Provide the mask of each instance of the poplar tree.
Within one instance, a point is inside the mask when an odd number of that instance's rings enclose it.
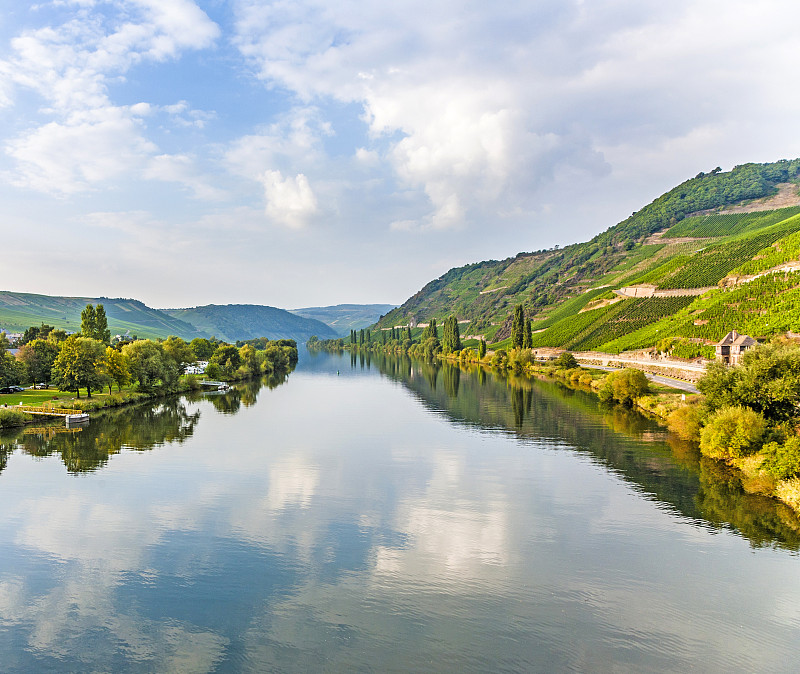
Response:
[[[460,336],[459,331],[457,318],[454,316],[449,316],[445,321],[443,328],[442,347],[445,353],[449,353],[461,350]]]
[[[512,322],[511,335],[512,348],[521,348],[523,344],[524,323],[525,321],[523,305],[519,304],[515,309],[514,317]]]
[[[532,335],[531,322],[529,318],[526,318],[524,324],[523,341],[522,348],[531,348],[532,344]]]
[[[486,341],[483,339],[481,339],[479,345],[479,358],[482,359],[485,357],[487,348],[486,345]]]

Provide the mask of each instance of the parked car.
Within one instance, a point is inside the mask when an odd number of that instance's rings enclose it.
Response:
[[[33,388],[38,390],[43,389],[47,389],[49,388],[48,384],[44,383],[37,383],[39,384],[35,384]]]
[[[22,387],[15,385],[0,388],[0,394],[18,393],[24,391]]]

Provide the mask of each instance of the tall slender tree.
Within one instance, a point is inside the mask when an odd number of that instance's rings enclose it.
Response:
[[[516,305],[511,331],[511,338],[512,348],[521,348],[523,345],[524,322],[525,320],[523,304]]]
[[[529,318],[526,318],[524,324],[523,341],[522,348],[531,348],[532,344],[532,335],[531,322]]]

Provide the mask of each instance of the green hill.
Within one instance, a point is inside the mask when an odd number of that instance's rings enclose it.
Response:
[[[103,304],[112,335],[128,333],[143,338],[164,338],[174,335],[190,340],[196,337],[216,337],[230,342],[261,337],[272,339],[289,338],[304,342],[314,333],[323,339],[339,336],[324,323],[292,314],[284,310],[260,305],[232,305],[163,310],[152,308],[137,300],[114,298],[65,297],[0,291],[0,329],[9,332],[22,332],[28,327],[44,323],[70,331],[80,331],[81,321],[80,315],[87,303]]]
[[[434,316],[439,322],[451,314],[468,323],[461,334],[481,334],[494,343],[504,340],[510,332],[508,317],[515,305],[523,304],[532,321],[534,346],[559,346],[574,349],[624,350],[650,347],[668,337],[684,338],[675,342],[676,348],[687,356],[702,352],[702,347],[720,339],[731,327],[759,338],[786,331],[800,331],[800,272],[791,270],[794,261],[800,271],[800,203],[797,192],[800,159],[769,164],[746,164],[726,173],[717,170],[688,180],[586,243],[518,255],[501,261],[490,260],[455,268],[430,283],[377,323],[381,327],[426,322]],[[799,204],[770,210],[772,203]],[[771,201],[780,188],[782,201]]]
[[[155,338],[176,335],[189,339],[203,335],[191,325],[133,299],[109,298],[67,297],[0,291],[0,328],[8,332],[21,332],[30,326],[44,323],[70,331],[80,331],[81,321],[80,314],[88,303],[104,305],[112,335],[129,333],[144,338]]]
[[[208,336],[212,335],[229,342],[265,337],[269,339],[291,338],[304,343],[314,334],[324,340],[340,336],[335,331],[320,321],[295,315],[285,310],[261,305],[233,305],[209,305],[191,308],[163,310],[169,315],[191,325],[197,330]]]
[[[339,336],[348,335],[351,330],[367,327],[375,323],[385,314],[394,309],[397,305],[381,304],[369,304],[365,305],[355,304],[342,304],[334,306],[301,308],[290,310],[291,313],[301,316],[318,320],[324,323],[334,330]]]

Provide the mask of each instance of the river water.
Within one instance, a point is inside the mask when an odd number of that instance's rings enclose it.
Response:
[[[74,434],[31,429],[0,436],[0,672],[195,672],[332,671],[499,672],[796,671],[800,646],[800,523],[786,507],[744,491],[738,479],[634,412],[600,405],[591,395],[549,383],[397,359],[305,354],[286,382],[242,386],[231,394],[170,400],[156,406],[118,411]]]

